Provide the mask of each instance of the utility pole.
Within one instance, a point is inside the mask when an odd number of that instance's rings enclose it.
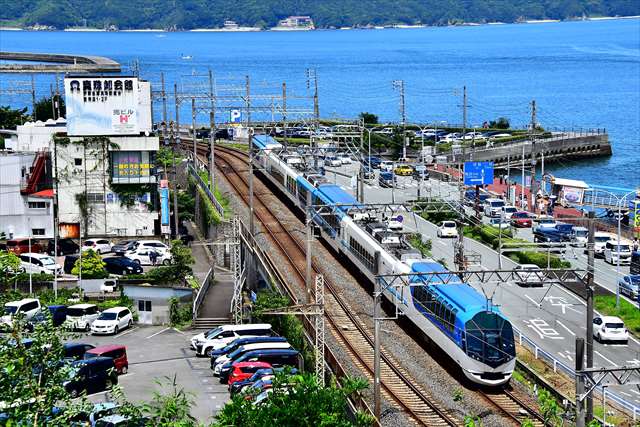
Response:
[[[467,121],[467,93],[466,86],[467,85],[463,86],[463,106],[462,104],[463,112],[463,123],[462,138],[463,136],[462,143],[463,147],[464,145],[464,137],[466,133]]]
[[[197,167],[197,146],[196,123],[196,112],[195,99],[193,96],[191,100],[192,120],[192,129],[193,151],[193,157],[194,167]]]
[[[175,235],[178,236],[179,232],[179,227],[177,195],[177,174],[175,160],[175,148],[180,145],[181,138],[180,137],[180,129],[179,112],[180,102],[178,97],[177,84],[174,84],[175,111],[176,133],[175,143],[173,146],[172,160],[173,174],[173,194],[174,216]]]
[[[215,112],[215,103],[213,89],[213,77],[211,69],[208,70],[209,84],[210,112],[210,165],[209,169],[210,177],[210,190],[213,192],[215,188],[215,162],[214,164],[215,156],[215,141],[216,135]]]
[[[464,207],[464,174],[463,165],[465,157],[465,152],[464,137],[466,132],[467,114],[467,97],[466,86],[463,86],[463,121],[462,144],[462,151],[459,166],[459,192],[460,218],[458,222],[458,241],[456,244],[456,262],[459,271],[463,271],[465,269],[464,254],[464,240],[463,229]]]
[[[251,110],[250,89],[250,79],[248,75],[246,75],[245,82],[246,95],[245,102],[246,100],[247,120],[247,127],[250,128],[251,124]],[[251,144],[251,140],[249,140],[249,144]]]
[[[165,73],[161,72],[161,82],[162,90],[161,94],[163,107],[163,111],[162,115],[163,125],[162,134],[163,140],[163,144],[167,145],[167,97],[165,87],[165,83],[164,74]],[[166,177],[166,170],[165,175]]]
[[[536,213],[536,203],[537,185],[535,180],[536,176],[536,157],[535,144],[536,116],[536,101],[532,99],[531,104],[531,122],[530,126],[531,152],[531,176],[530,189],[532,204],[532,212]]]
[[[594,260],[595,254],[594,250],[595,218],[595,213],[592,209],[588,215],[588,236],[587,249],[588,253],[587,264],[587,296],[586,301],[587,305],[586,332],[586,349],[587,353],[586,357],[587,361],[586,368],[593,368],[593,356],[594,352],[593,343],[593,332],[594,304],[593,300],[594,292]],[[593,400],[591,394],[588,395],[586,405],[586,418],[589,422],[593,417]]]
[[[52,111],[52,115],[55,121],[55,119],[57,119],[56,115],[56,111],[54,95],[53,86],[54,85],[50,84],[50,95]]]
[[[376,277],[374,284],[374,313],[373,317],[374,321],[374,415],[377,420],[380,420],[381,412],[381,406],[380,361],[380,323],[381,319],[380,312],[381,282],[381,278]]]
[[[585,427],[585,420],[586,416],[585,405],[585,400],[580,399],[580,396],[584,394],[585,388],[584,377],[580,374],[576,374],[576,427]],[[579,372],[583,370],[584,360],[584,347],[585,345],[584,338],[576,337],[575,344],[575,371]]]
[[[55,100],[56,115],[55,119],[57,119],[61,117],[60,108],[60,101],[59,80],[59,76],[56,72],[55,79],[56,83]]]
[[[306,244],[306,264],[305,303],[308,304],[311,302],[310,295],[310,291],[312,287],[312,257],[311,253],[312,235],[312,214],[311,216],[312,203],[311,192],[307,190],[306,205],[306,235],[307,239]]]
[[[282,111],[283,123],[284,144],[285,152],[288,148],[287,123],[287,95],[286,82],[283,82],[282,85],[283,112]]]
[[[406,133],[406,121],[405,98],[405,87],[404,80],[394,80],[393,85],[394,89],[396,89],[400,91],[399,107],[401,119],[402,133],[403,158],[406,158],[406,143],[405,139]]]
[[[255,247],[254,249],[255,241],[254,206],[254,172],[253,168],[254,148],[253,144],[251,143],[253,135],[253,130],[249,126],[248,130],[249,144],[249,225],[251,252],[251,256],[248,265],[248,272],[247,279],[250,285],[255,284],[253,273],[254,275],[254,261]]]
[[[54,193],[53,206],[53,220],[54,252],[54,260],[58,255],[58,243],[59,219],[58,196],[58,182],[57,159],[57,139],[54,135],[53,140],[53,164]],[[58,291],[57,272],[54,275],[54,283],[53,287],[54,291],[54,297],[57,298]],[[82,241],[80,241],[80,248],[82,245]]]
[[[37,121],[36,112],[36,101],[35,82],[35,78],[33,74],[31,76],[31,94],[32,102],[33,122]]]

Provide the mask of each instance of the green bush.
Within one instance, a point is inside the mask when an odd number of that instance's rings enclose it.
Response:
[[[571,266],[570,262],[561,259],[557,256],[551,254],[548,260],[548,254],[540,252],[521,251],[519,252],[514,252],[510,254],[510,258],[521,264],[534,264],[542,268],[547,268],[547,265],[555,269],[566,268],[570,268]]]
[[[83,279],[100,279],[109,277],[109,273],[107,272],[105,267],[106,265],[99,254],[90,248],[89,250],[83,252],[82,257],[77,259],[71,273],[79,277],[81,269]]]
[[[169,299],[169,315],[170,325],[173,327],[181,327],[192,322],[193,316],[193,308],[191,304],[181,304],[178,298],[173,297]]]

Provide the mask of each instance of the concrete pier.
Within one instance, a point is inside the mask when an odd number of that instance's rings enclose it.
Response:
[[[121,71],[121,67],[119,63],[109,58],[97,56],[85,55],[20,52],[12,52],[0,51],[0,60],[15,61],[42,62],[39,64],[30,64],[18,63],[0,64],[0,73],[117,73]]]

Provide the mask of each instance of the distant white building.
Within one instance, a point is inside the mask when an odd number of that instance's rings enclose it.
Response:
[[[279,21],[278,26],[271,29],[277,31],[300,30],[311,30],[315,29],[315,27],[312,18],[309,16],[291,16]]]

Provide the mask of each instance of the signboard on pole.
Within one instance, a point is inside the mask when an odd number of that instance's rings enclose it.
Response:
[[[493,184],[494,176],[494,162],[464,162],[464,185],[484,185]]]
[[[241,110],[237,109],[234,109],[230,110],[230,123],[240,123],[242,119],[242,114]]]
[[[170,225],[169,197],[169,189],[166,187],[159,189],[160,195],[161,219],[161,225],[163,229],[164,234],[164,227]]]

